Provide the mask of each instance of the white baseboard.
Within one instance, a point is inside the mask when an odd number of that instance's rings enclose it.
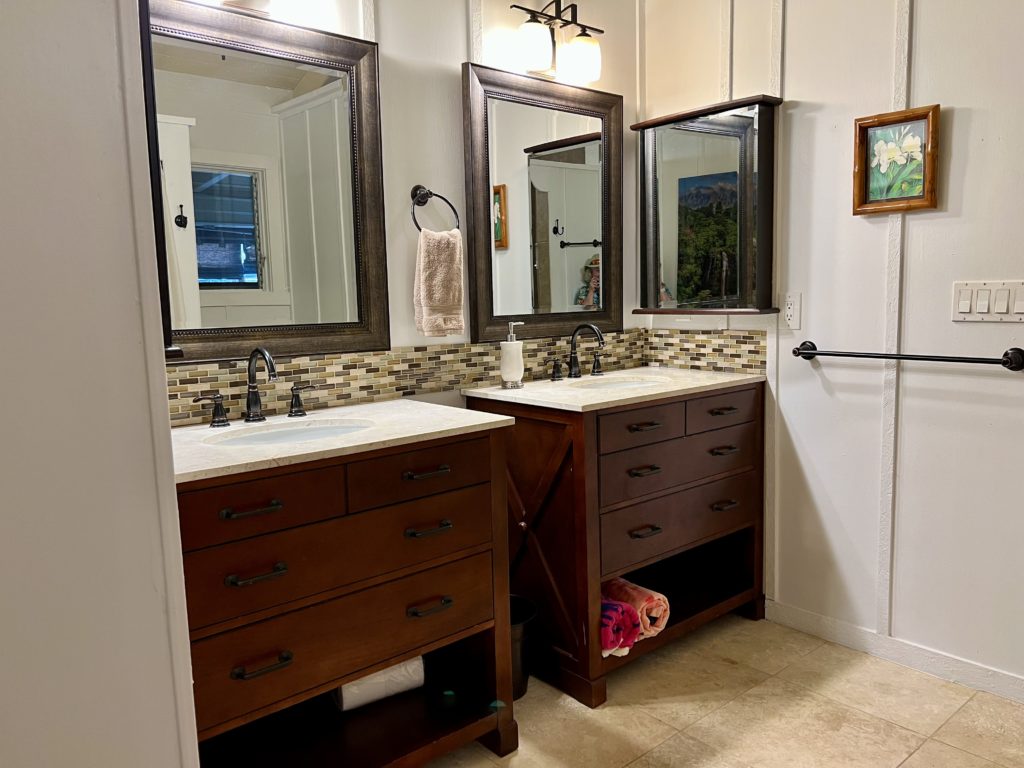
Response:
[[[901,639],[880,635],[872,630],[791,606],[768,600],[766,604],[766,617],[772,621],[850,648],[864,652],[935,676],[1007,698],[1024,702],[1024,677],[954,656]]]

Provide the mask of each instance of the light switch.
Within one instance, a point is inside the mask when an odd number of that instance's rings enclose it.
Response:
[[[1015,295],[1014,309],[1013,310],[1015,314],[1024,314],[1024,288],[1018,288]]]
[[[958,302],[958,312],[962,314],[969,314],[971,311],[973,290],[968,288],[963,288],[959,291]]]
[[[1009,289],[998,289],[995,293],[994,304],[993,311],[998,314],[1005,314],[1009,312],[1009,299],[1010,293]]]
[[[976,312],[980,314],[987,314],[990,309],[990,302],[991,290],[987,289],[979,289],[977,293],[977,299]]]

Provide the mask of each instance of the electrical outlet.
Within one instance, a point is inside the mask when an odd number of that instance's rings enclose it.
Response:
[[[787,326],[791,330],[799,330],[801,327],[801,306],[802,302],[801,293],[796,292],[786,294],[783,306],[783,319]]]

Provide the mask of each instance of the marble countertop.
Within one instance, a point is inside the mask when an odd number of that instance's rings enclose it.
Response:
[[[464,396],[495,400],[576,412],[583,412],[662,399],[669,397],[711,391],[723,388],[766,381],[766,377],[762,375],[718,372],[660,367],[641,367],[605,373],[598,377],[585,376],[574,380],[526,382],[522,389],[507,390],[497,386],[461,390]]]
[[[337,407],[314,411],[304,418],[291,419],[284,415],[268,417],[265,422],[251,424],[233,420],[230,427],[213,429],[207,424],[175,428],[171,430],[176,482],[180,483],[411,444],[422,441],[473,433],[515,424],[513,418],[418,401],[403,399]],[[226,445],[223,441],[260,439],[260,434],[284,428],[300,430],[313,427],[321,430],[344,426],[361,427],[352,432],[296,441],[280,440],[271,444]]]

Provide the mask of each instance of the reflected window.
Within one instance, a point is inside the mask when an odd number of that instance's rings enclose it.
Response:
[[[260,227],[260,172],[255,170],[243,170],[194,165],[191,169],[199,286],[204,289],[247,288],[260,289],[264,284],[262,242]]]

